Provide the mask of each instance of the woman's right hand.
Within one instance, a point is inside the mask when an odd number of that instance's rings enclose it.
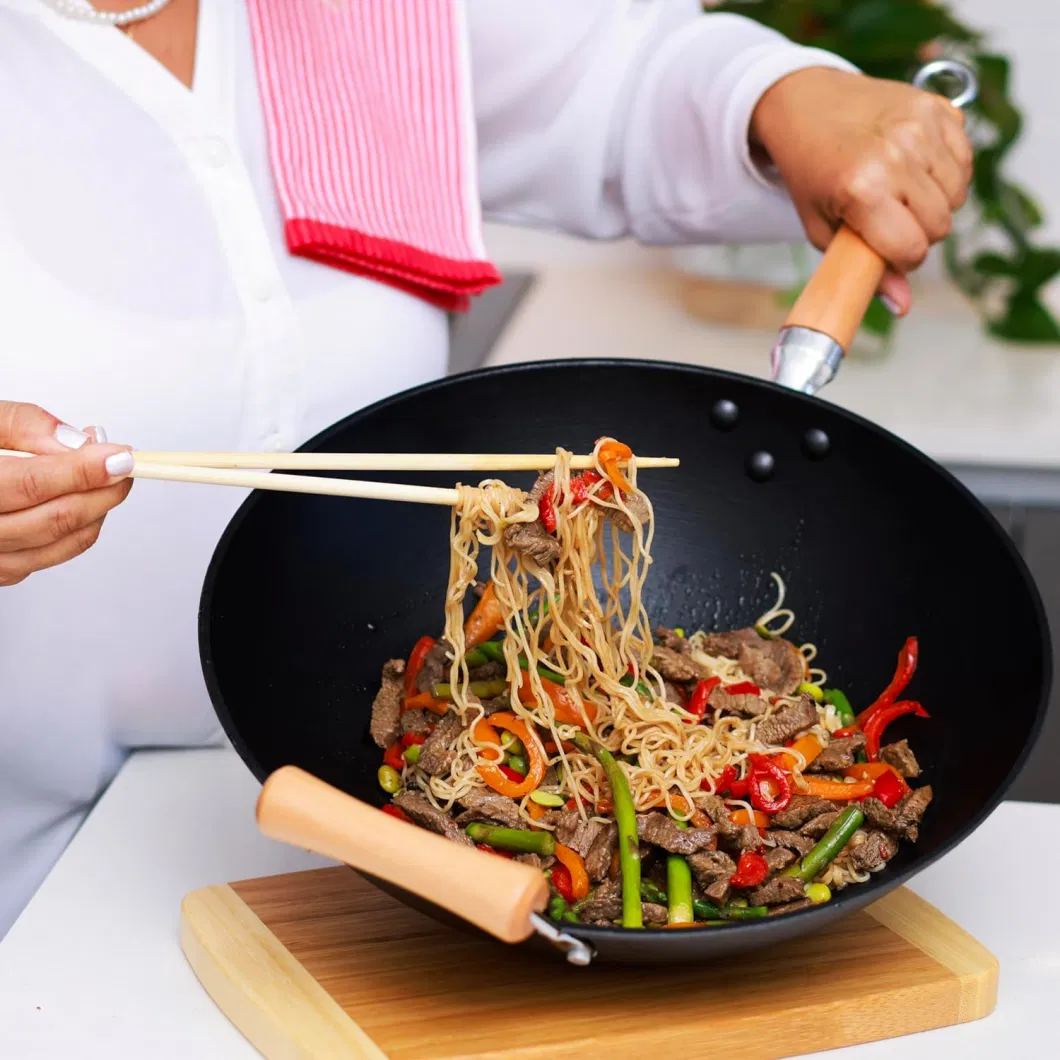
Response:
[[[62,563],[83,553],[97,541],[105,515],[125,499],[131,487],[132,454],[127,446],[100,444],[105,438],[100,428],[89,428],[90,434],[71,427],[35,405],[0,401],[0,448],[40,454],[30,458],[0,457],[0,586],[16,585],[34,572]]]

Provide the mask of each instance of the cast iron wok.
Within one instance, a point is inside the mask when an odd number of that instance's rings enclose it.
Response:
[[[306,443],[306,451],[548,452],[558,446],[585,453],[600,434],[617,436],[638,452],[680,457],[680,469],[640,472],[657,518],[646,600],[652,622],[715,630],[745,626],[775,599],[771,570],[783,576],[797,619],[792,636],[816,643],[830,683],[844,689],[855,706],[865,706],[887,685],[905,637],[919,637],[921,663],[908,692],[926,706],[932,719],[900,719],[887,738],[909,737],[936,795],[915,846],[905,844],[886,870],[819,907],[762,921],[682,932],[567,926],[603,959],[637,963],[715,957],[812,932],[874,901],[939,858],[970,834],[998,804],[1024,764],[1040,729],[1052,675],[1047,620],[1031,576],[1006,534],[985,508],[943,468],[877,426],[816,398],[726,372],[655,362],[580,360],[482,370],[410,390],[354,414]],[[449,511],[429,506],[257,492],[237,512],[216,549],[201,596],[200,645],[204,673],[217,714],[240,756],[260,781],[290,763],[371,804],[385,803],[375,777],[382,755],[368,736],[369,709],[385,659],[406,656],[417,638],[440,629],[448,567]],[[445,920],[447,914],[387,884],[396,896]],[[452,475],[401,475],[421,484],[452,485]],[[533,476],[510,475],[508,480],[528,487]]]

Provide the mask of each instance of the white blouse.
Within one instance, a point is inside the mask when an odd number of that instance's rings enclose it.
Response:
[[[448,323],[441,311],[389,287],[288,255],[271,184],[245,10],[239,0],[199,0],[198,58],[191,92],[120,31],[63,19],[38,0],[0,0],[0,282],[3,292],[1,397],[35,402],[77,426],[102,424],[112,440],[160,450],[288,450],[364,404],[445,373]],[[765,88],[789,71],[810,65],[846,66],[832,56],[800,49],[749,21],[700,13],[697,0],[466,0],[479,140],[481,194],[487,218],[607,238],[630,234],[648,243],[793,238],[800,230],[789,200],[753,169],[745,148],[750,113]],[[222,737],[200,674],[195,616],[202,579],[216,541],[245,494],[240,490],[141,481],[108,520],[98,545],[83,557],[0,591],[0,938],[132,748],[217,742]]]

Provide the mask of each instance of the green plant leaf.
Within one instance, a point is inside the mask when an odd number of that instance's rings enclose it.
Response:
[[[895,318],[886,308],[878,298],[873,298],[869,305],[862,322],[862,328],[867,332],[882,337],[887,337],[893,330],[895,323]]]
[[[1021,257],[1015,276],[1022,281],[1021,285],[1024,289],[1036,291],[1060,272],[1060,248],[1028,248]]]
[[[984,252],[979,254],[973,259],[972,267],[982,274],[989,276],[1015,276],[1018,269],[1017,263],[1006,258],[999,254],[991,252]]]
[[[1010,341],[1024,343],[1060,343],[1060,325],[1049,311],[1040,301],[1035,294],[1028,292],[1019,292],[1010,300],[1004,315],[988,322],[988,331],[996,337]]]

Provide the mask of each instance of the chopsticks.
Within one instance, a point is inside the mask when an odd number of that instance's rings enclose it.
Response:
[[[452,507],[460,501],[458,489],[405,484],[266,473],[272,467],[300,470],[542,470],[554,464],[555,455],[427,454],[324,454],[305,453],[283,454],[223,453],[144,453],[134,451],[135,462],[130,478],[149,479],[330,496],[433,504]],[[679,467],[678,459],[646,457],[637,459],[638,467]],[[572,458],[572,466],[579,468],[592,467],[592,457]],[[30,453],[0,449],[0,456],[31,457]],[[201,461],[197,463],[170,463],[168,457]],[[230,466],[215,466],[213,459]]]

